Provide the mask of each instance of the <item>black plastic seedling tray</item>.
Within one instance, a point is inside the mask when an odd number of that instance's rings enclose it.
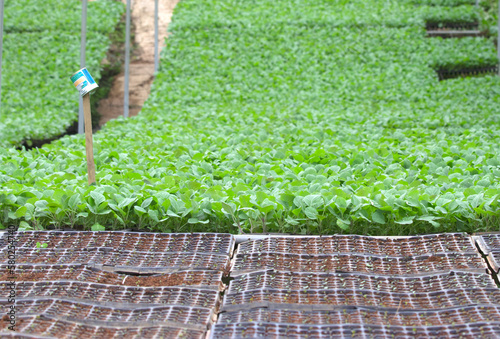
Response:
[[[263,322],[276,323],[325,325],[330,324],[367,324],[393,326],[434,326],[458,324],[471,324],[481,322],[495,322],[500,323],[500,305],[473,305],[475,306],[458,307],[433,310],[409,310],[396,308],[380,310],[366,307],[354,306],[347,306],[327,311],[303,311],[260,308],[230,312],[223,312],[219,315],[218,324],[231,324],[247,322],[259,323]]]
[[[107,266],[109,270],[121,271],[132,271],[150,273],[157,271],[159,273],[175,270],[193,270],[198,269],[224,271],[229,270],[229,256],[225,254],[159,252],[161,253],[149,252],[120,251],[102,247],[100,248],[86,248],[81,250],[71,249],[56,249],[46,248],[42,249],[34,248],[20,248],[16,250],[16,264],[47,264],[52,265],[59,264],[85,264],[101,268]],[[2,252],[2,259],[0,259],[0,263],[7,264],[9,258]]]
[[[500,252],[500,233],[490,233],[486,234],[482,234],[475,236],[474,235],[474,239],[478,245],[482,253],[486,255],[490,253],[491,252]]]
[[[124,251],[165,253],[163,252],[203,253],[222,254],[231,255],[234,247],[234,237],[229,234],[203,233],[191,233],[183,234],[161,233],[117,232],[106,231],[100,232],[58,231],[25,231],[16,233],[15,239],[17,240],[16,248],[36,248],[37,242],[41,244],[47,244],[47,248],[52,249],[66,249],[81,250],[85,248],[100,248],[100,247]],[[0,247],[6,247],[5,235],[0,243]]]
[[[333,272],[339,273],[352,272],[387,275],[410,275],[448,272],[452,270],[468,270],[482,273],[486,272],[487,268],[485,263],[477,252],[473,253],[440,253],[435,255],[399,257],[395,257],[355,254],[337,254],[325,255],[289,254],[265,252],[246,254],[238,252],[234,260],[232,271],[233,275],[268,269],[284,271],[328,273]]]
[[[100,322],[104,321],[109,322],[113,322],[136,323],[143,322],[159,324],[171,323],[199,325],[200,324],[209,324],[212,319],[214,310],[207,308],[183,306],[160,306],[152,307],[146,306],[125,304],[117,307],[105,306],[90,300],[78,302],[77,301],[58,299],[37,299],[24,299],[16,302],[16,310],[18,315],[44,315],[48,317],[70,320],[85,320],[88,324],[93,321]],[[7,302],[0,302],[0,306],[4,304],[8,307]]]
[[[137,286],[147,287],[156,286],[186,286],[206,288],[221,290],[223,289],[222,279],[223,275],[221,271],[198,270],[184,271],[173,273],[146,275],[137,275],[119,274],[102,270],[84,265],[38,265],[22,264],[20,265],[15,265],[14,273],[17,281],[80,281],[114,285]],[[9,280],[10,274],[6,265],[0,265],[0,281],[4,281]]]
[[[20,300],[23,298],[51,298],[81,301],[89,300],[103,302],[134,304],[152,304],[148,306],[156,306],[164,304],[196,307],[215,308],[218,303],[219,291],[212,289],[205,289],[186,287],[150,287],[128,286],[111,285],[83,282],[63,282],[21,282],[16,284],[16,300]],[[6,289],[7,282],[0,282],[0,287]]]
[[[221,324],[217,324],[213,327],[209,338],[217,339],[222,338],[253,338],[257,337],[270,338],[399,338],[496,338],[500,332],[500,323],[477,323],[464,325],[420,326],[398,326],[347,324],[323,325],[260,323],[251,323]]]
[[[172,324],[168,325],[159,325],[153,326],[149,323],[143,323],[139,324],[133,323],[129,324],[125,323],[121,325],[114,323],[104,323],[94,324],[81,321],[60,320],[42,315],[37,316],[19,316],[16,320],[16,327],[17,335],[12,336],[15,338],[22,338],[27,334],[33,334],[41,337],[64,338],[169,338],[204,338],[206,333],[205,325],[187,324],[177,326]],[[0,336],[3,338],[9,331],[5,329],[4,324],[0,322]]]
[[[464,77],[479,76],[490,74],[498,74],[498,65],[491,65],[491,66],[471,68],[466,68],[455,70],[440,69],[436,70],[438,77],[440,81],[448,79]]]
[[[405,293],[347,289],[311,289],[299,291],[266,288],[268,289],[251,290],[225,295],[222,307],[222,311],[228,312],[246,310],[253,308],[268,308],[312,311],[313,310],[331,310],[341,306],[361,306],[381,309],[390,308],[423,310],[482,304],[500,305],[500,288],[470,288],[447,290],[425,293],[415,293],[411,294]]]
[[[381,276],[356,273],[318,273],[284,272],[269,270],[234,276],[225,295],[251,290],[270,288],[291,291],[306,291],[310,289],[350,289],[380,291],[387,292],[412,293],[430,292],[466,288],[496,288],[495,282],[489,274],[463,271],[451,271],[447,273],[415,276]]]
[[[445,234],[438,234],[426,235],[404,238],[382,238],[366,236],[352,235],[342,235],[315,237],[274,237],[261,240],[247,241],[238,245],[238,254],[246,254],[266,252],[294,254],[307,254],[311,255],[344,253],[349,254],[359,254],[376,255],[396,257],[401,256],[405,257],[410,256],[429,255],[439,253],[461,252],[472,253],[476,252],[473,242],[469,236],[463,233],[449,233]]]

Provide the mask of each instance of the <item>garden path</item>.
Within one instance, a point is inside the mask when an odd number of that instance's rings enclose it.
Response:
[[[144,102],[149,95],[151,84],[154,78],[154,12],[155,0],[148,1],[132,1],[131,21],[134,32],[133,51],[131,57],[129,87],[129,116],[134,116],[138,114],[141,109]],[[120,74],[115,77],[109,95],[99,103],[98,112],[102,115],[99,124],[101,127],[108,121],[123,115],[124,81],[124,69]],[[172,16],[175,7],[179,0],[159,0],[159,31],[160,51],[165,45],[165,39],[167,36],[167,28]],[[122,0],[125,4],[126,0]]]

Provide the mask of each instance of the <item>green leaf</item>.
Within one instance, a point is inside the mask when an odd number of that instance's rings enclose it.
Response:
[[[105,199],[104,195],[99,192],[95,191],[92,191],[91,193],[90,191],[90,195],[93,199],[95,204],[95,206],[99,206],[101,203],[105,201]]]
[[[27,212],[27,208],[26,206],[22,206],[18,208],[15,213],[15,217],[17,218],[21,218],[25,216]]]
[[[376,223],[381,224],[385,224],[386,222],[385,216],[384,215],[382,211],[378,210],[372,213],[372,220]]]
[[[95,223],[95,224],[91,226],[91,230],[95,232],[101,231],[105,231],[105,227],[99,224],[100,223]]]
[[[350,224],[340,219],[337,219],[337,224],[341,229],[345,231],[349,231],[350,228]]]
[[[303,202],[305,205],[313,208],[316,209],[322,206],[324,203],[323,197],[320,195],[308,195],[303,198]]]
[[[312,219],[314,220],[318,218],[318,214],[317,210],[313,207],[309,207],[311,206],[307,207],[306,207],[304,211],[307,218]]]
[[[338,195],[335,199],[335,205],[343,214],[346,211],[347,207],[347,201],[343,198],[339,196]]]
[[[27,222],[23,221],[22,220],[19,224],[18,231],[32,231],[33,229],[34,228],[30,226]]]
[[[402,225],[412,224],[415,218],[415,216],[411,216],[409,217],[405,217],[399,220],[395,220],[394,222],[398,224],[404,224]]]

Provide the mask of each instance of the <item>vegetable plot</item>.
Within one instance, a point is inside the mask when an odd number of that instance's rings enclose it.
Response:
[[[0,181],[5,189],[0,199],[5,224],[22,222],[25,227],[34,228],[65,225],[88,228],[97,223],[113,229],[134,227],[165,231],[256,232],[398,234],[496,229],[499,218],[500,139],[499,120],[500,80],[495,76],[439,81],[436,72],[439,68],[489,66],[497,62],[495,47],[487,39],[467,38],[459,40],[426,38],[424,13],[428,7],[411,2],[383,1],[283,1],[189,0],[180,2],[150,97],[137,118],[110,122],[95,137],[98,186],[86,187],[83,137],[69,136],[41,149],[25,152],[8,149],[0,150]]]

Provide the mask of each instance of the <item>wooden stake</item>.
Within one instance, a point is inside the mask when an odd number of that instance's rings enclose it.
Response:
[[[85,125],[85,137],[86,153],[88,176],[88,185],[95,183],[95,167],[93,151],[93,146],[92,125],[91,116],[90,95],[86,93],[83,97],[84,123]]]

